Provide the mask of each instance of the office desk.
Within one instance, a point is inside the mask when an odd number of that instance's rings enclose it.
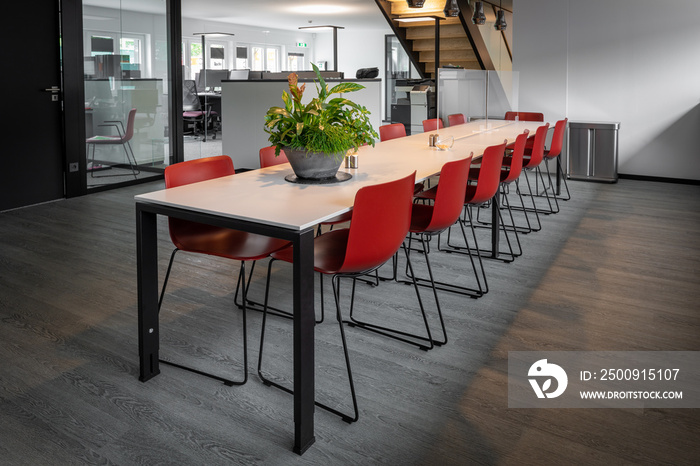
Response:
[[[416,179],[421,180],[438,173],[445,162],[460,159],[473,154],[479,158],[486,146],[502,143],[505,138],[510,142],[526,128],[533,131],[538,125],[525,122],[513,122],[484,133],[476,122],[451,129],[459,137],[450,151],[438,151],[428,146],[428,134],[422,134],[380,143],[375,148],[363,147],[359,152],[359,169],[341,169],[351,173],[353,178],[343,183],[324,185],[303,185],[286,182],[283,177],[292,172],[289,165],[285,164],[136,196],[137,265],[138,271],[138,316],[140,380],[144,382],[159,374],[158,354],[159,350],[158,295],[157,215],[165,215],[289,240],[294,244],[293,286],[294,420],[295,424],[294,451],[301,454],[314,443],[314,302],[313,257],[314,225],[351,210],[356,192],[362,187],[400,178],[416,171]]]

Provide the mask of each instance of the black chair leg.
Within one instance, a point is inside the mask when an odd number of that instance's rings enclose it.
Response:
[[[407,261],[407,266],[410,271],[409,276],[414,287],[417,297],[425,330],[425,335],[419,335],[380,325],[361,320],[355,317],[354,312],[354,282],[353,284],[352,297],[349,316],[349,320],[343,322],[352,327],[356,327],[376,333],[396,340],[416,346],[423,350],[430,350],[436,345],[440,345],[446,343],[447,339],[445,331],[443,341],[436,342],[431,333],[425,309],[418,287],[418,283],[415,277],[407,246],[402,245]],[[439,300],[438,303],[438,310],[443,330],[444,332],[444,324],[441,313],[439,309]]]
[[[457,223],[460,227],[465,246],[459,246],[451,243],[451,227],[448,231],[447,247],[442,247],[438,238],[438,250],[449,253],[463,254],[469,256],[477,283],[477,289],[469,288],[441,282],[435,282],[439,285],[438,289],[468,296],[474,298],[479,298],[486,294],[489,290],[482,257],[479,246],[473,222],[473,215],[469,206],[465,206],[467,219],[462,218]],[[464,225],[468,220],[475,246],[472,248],[469,244],[466,233],[464,229]],[[478,261],[473,260],[475,255]],[[477,270],[477,261],[480,267]]]
[[[340,329],[345,361],[349,380],[353,404],[353,415],[348,415],[337,410],[325,404],[315,401],[315,405],[332,413],[340,417],[344,422],[351,423],[357,421],[359,417],[359,413],[357,403],[348,350],[340,312],[339,301],[339,297],[336,292],[335,275],[333,281],[334,294],[336,303],[337,317]],[[265,332],[268,312],[267,308],[269,297],[270,273],[268,272],[266,283],[266,289],[264,301],[262,325],[257,369],[258,375],[262,382],[268,386],[273,386],[289,394],[294,394],[293,390],[278,383],[271,380],[263,374],[262,365],[264,350]]]
[[[244,304],[242,311],[243,347],[243,380],[237,381],[207,372],[188,366],[164,359],[159,358],[159,362],[174,367],[204,376],[216,380],[223,382],[226,386],[236,386],[245,384],[248,380],[247,361],[248,363],[247,342],[247,328],[246,309]],[[162,290],[159,300],[158,309],[159,313],[161,307],[168,281],[171,269],[175,255],[179,249],[176,248],[171,255]],[[245,280],[245,262],[241,260],[241,265],[238,278],[237,287]],[[245,302],[245,286],[243,286],[243,302]]]

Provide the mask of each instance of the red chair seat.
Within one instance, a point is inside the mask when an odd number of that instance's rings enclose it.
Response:
[[[206,112],[200,111],[185,111],[187,112],[183,112],[183,117],[190,118],[199,118],[204,116]],[[213,116],[217,115],[217,112],[213,111],[211,111],[209,116]]]
[[[352,210],[347,212],[346,212],[330,219],[326,220],[321,224],[325,225],[335,225],[351,221],[352,217]]]
[[[437,190],[437,186],[434,187],[429,189],[415,194],[415,198],[417,199],[434,200],[436,196]]]
[[[177,231],[177,235],[173,240],[174,244],[182,251],[200,253],[238,260],[259,260],[265,258],[271,253],[287,246],[289,242],[285,240],[259,235],[242,231],[228,229],[174,218],[170,218],[170,227]]]
[[[334,274],[340,271],[345,258],[349,234],[350,229],[336,229],[323,234],[315,238],[314,243],[314,271],[326,274]],[[290,263],[293,262],[293,248],[289,247],[271,254],[271,257],[277,260],[282,260]]]
[[[413,233],[418,232],[424,232],[430,223],[433,213],[433,206],[424,204],[414,204],[412,207],[412,212],[411,223],[409,231]]]

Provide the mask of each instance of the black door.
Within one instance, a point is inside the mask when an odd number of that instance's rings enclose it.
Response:
[[[46,91],[54,86],[60,88],[60,38],[57,0],[38,0],[30,3],[18,2],[7,2],[3,4],[4,21],[0,33],[6,52],[0,76],[0,93],[2,101],[2,115],[0,157],[0,211],[62,198],[64,194],[64,160],[62,134],[62,111],[61,92]]]

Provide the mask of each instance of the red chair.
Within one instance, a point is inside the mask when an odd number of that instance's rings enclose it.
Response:
[[[241,261],[241,265],[238,277],[236,294],[237,296],[239,287],[242,291],[243,353],[243,363],[244,377],[242,381],[235,381],[165,360],[161,362],[222,381],[227,385],[243,385],[247,380],[247,349],[246,310],[245,261],[254,261],[268,257],[272,253],[289,245],[288,241],[195,222],[173,217],[168,219],[170,236],[175,248],[170,258],[158,304],[160,310],[166,289],[170,272],[177,252],[181,251],[211,255]],[[217,156],[184,162],[168,166],[165,170],[165,183],[167,189],[202,181],[235,174],[232,160],[227,156]]]
[[[506,144],[504,140],[503,144],[487,147],[483,154],[476,184],[467,186],[465,198],[463,203],[466,216],[462,216],[461,223],[469,223],[475,245],[474,250],[470,247],[464,234],[465,246],[454,245],[450,243],[452,229],[448,229],[447,247],[442,249],[438,240],[438,249],[448,252],[465,253],[469,255],[474,269],[478,288],[471,288],[450,284],[437,288],[450,291],[476,298],[480,297],[487,293],[489,289],[482,258],[476,234],[471,207],[478,206],[490,202],[498,192],[500,181],[500,176]],[[480,274],[477,270],[473,256],[477,257],[480,269]],[[498,215],[501,216],[499,208]]]
[[[97,145],[122,145],[126,154],[126,160],[135,179],[140,172],[137,167],[137,163],[130,142],[134,134],[134,122],[137,109],[132,107],[127,117],[126,129],[121,121],[115,120],[109,120],[98,126],[103,127],[114,127],[118,135],[100,135],[91,137],[86,140],[87,145],[88,167],[92,178],[97,178],[119,176],[129,175],[128,173],[124,173],[95,176],[95,172],[100,169],[95,161],[95,151]],[[90,161],[90,147],[92,147],[92,157]]]
[[[394,123],[380,126],[379,131],[380,141],[382,142],[390,140],[395,139],[401,138],[406,136],[406,132],[405,125],[401,123]],[[417,183],[414,188],[414,192],[417,193],[423,190],[425,184],[421,183]]]
[[[556,122],[549,149],[545,149],[544,154],[544,159],[549,181],[549,186],[553,189],[554,197],[558,209],[558,204],[557,199],[568,200],[571,198],[566,178],[561,163],[561,153],[568,120],[567,118]],[[555,191],[551,177],[551,173],[549,169],[549,161],[555,159],[557,164],[556,173],[558,186]],[[560,191],[559,180],[563,180],[566,191],[566,197],[560,197]]]
[[[395,254],[403,245],[403,241],[409,230],[411,219],[411,202],[415,177],[415,173],[404,178],[391,182],[360,188],[355,197],[353,219],[349,228],[333,230],[314,238],[314,270],[325,275],[332,275],[332,281],[337,315],[352,398],[354,414],[348,415],[316,401],[316,405],[337,415],[347,422],[355,422],[358,418],[357,402],[339,300],[339,278],[353,278],[353,292],[355,279],[379,268]],[[267,313],[263,317],[258,366],[258,373],[265,384],[273,385],[291,394],[290,389],[271,381],[261,373]],[[289,247],[272,254],[272,259],[293,262],[293,249]],[[432,344],[431,336],[424,310],[420,304],[427,335],[424,339]],[[267,306],[270,277],[268,273],[265,302]],[[420,295],[415,285],[416,292],[420,301]],[[406,253],[407,261],[411,260]]]
[[[530,197],[533,206],[522,209],[528,212],[534,212],[537,220],[538,228],[533,228],[532,231],[539,231],[541,228],[539,214],[550,214],[555,212],[548,193],[545,189],[543,193],[547,200],[549,206],[549,210],[545,210],[537,207],[529,178],[526,173],[534,170],[536,182],[538,178],[542,181],[542,185],[546,186],[543,176],[539,167],[544,159],[544,147],[549,125],[548,123],[537,128],[535,135],[533,144],[531,148],[526,147],[523,162],[524,177],[527,183],[528,191],[525,195]],[[517,189],[520,190],[520,184],[517,180]]]
[[[538,122],[544,122],[544,114],[535,112],[520,112],[508,111],[505,115],[504,119],[507,120],[531,121]]]
[[[505,207],[499,206],[499,208],[504,208],[508,211],[511,222],[509,226],[502,222],[502,227],[506,237],[509,253],[501,255],[500,251],[497,258],[506,262],[511,262],[516,257],[522,255],[522,249],[518,234],[518,229],[523,228],[516,225],[511,206],[508,197],[509,185],[517,181],[522,172],[523,156],[529,133],[529,130],[525,130],[522,134],[518,135],[513,145],[514,149],[511,155],[503,158],[503,163],[500,175],[500,181],[499,192],[502,203]],[[508,236],[508,229],[514,232],[518,251],[514,251]],[[480,170],[480,167],[474,167],[470,170],[469,179],[478,179]],[[479,215],[482,209],[477,210],[477,226],[489,225],[492,223],[479,220]],[[519,198],[521,205],[524,210],[524,202],[517,188],[515,191]],[[531,226],[525,210],[525,217],[529,230],[524,231],[531,231]],[[483,251],[481,252],[491,253],[493,258],[493,251]]]
[[[276,150],[276,146],[269,146],[260,149],[259,154],[260,164],[261,168],[282,164],[288,162],[286,155],[282,149],[277,157],[275,154]]]
[[[448,115],[448,122],[450,127],[458,125],[465,124],[466,122],[464,114],[460,113],[456,114],[454,114]]]
[[[424,131],[425,132],[435,131],[444,127],[444,125],[441,119],[439,118],[433,118],[435,119],[431,119],[423,120],[422,123]]]
[[[408,251],[412,251],[411,242],[415,236],[420,242],[421,247],[420,251],[425,257],[429,279],[415,277],[415,281],[422,282],[429,281],[432,288],[442,329],[443,337],[442,341],[434,340],[434,344],[441,345],[447,343],[447,335],[441,311],[436,284],[443,286],[447,284],[435,280],[429,258],[429,249],[428,244],[432,237],[439,235],[456,223],[459,223],[466,241],[463,225],[458,221],[463,208],[467,185],[471,156],[464,159],[445,163],[441,169],[440,183],[435,190],[435,196],[433,204],[413,204],[412,211]]]
[[[382,142],[394,139],[401,138],[406,136],[406,132],[405,125],[401,123],[395,123],[393,124],[389,124],[383,125],[379,127],[379,131],[380,141]]]

